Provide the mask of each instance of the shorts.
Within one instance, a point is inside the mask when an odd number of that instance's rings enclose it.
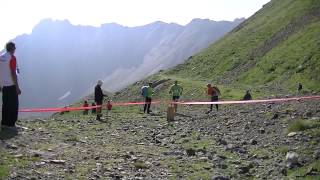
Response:
[[[178,101],[180,97],[181,96],[173,96],[172,99],[174,101]]]
[[[211,98],[211,102],[219,101],[218,100],[218,96],[212,96]]]

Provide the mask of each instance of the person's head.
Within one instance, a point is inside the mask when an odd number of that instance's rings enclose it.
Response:
[[[207,87],[211,87],[211,84],[209,83],[208,82]]]
[[[103,81],[102,80],[98,80],[97,85],[101,86],[103,83]]]
[[[84,103],[85,104],[89,103],[85,100]]]
[[[16,48],[14,43],[12,42],[8,42],[6,45],[6,51],[13,54],[14,53]]]
[[[174,84],[177,85],[178,83],[178,81],[175,81]]]

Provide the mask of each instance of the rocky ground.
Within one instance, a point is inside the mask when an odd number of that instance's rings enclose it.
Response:
[[[307,101],[297,101],[281,104],[231,105],[220,106],[219,111],[206,114],[207,106],[188,106],[180,107],[174,122],[167,123],[166,118],[165,107],[159,106],[153,108],[153,113],[149,115],[143,114],[137,106],[116,108],[108,115],[104,112],[105,121],[96,121],[93,115],[84,115],[80,112],[57,115],[44,119],[20,120],[18,124],[22,126],[17,135],[10,137],[6,129],[1,132],[0,149],[0,177],[4,179],[302,179],[306,178],[313,179],[320,179],[320,100],[309,100]]]

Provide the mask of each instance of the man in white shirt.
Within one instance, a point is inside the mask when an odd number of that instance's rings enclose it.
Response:
[[[2,118],[1,125],[4,127],[15,127],[15,124],[18,118],[18,114],[19,102],[18,97],[21,93],[21,91],[18,83],[17,72],[17,63],[15,55],[14,57],[15,50],[16,48],[14,43],[9,41],[6,45],[6,52],[0,56],[0,86],[2,90]]]

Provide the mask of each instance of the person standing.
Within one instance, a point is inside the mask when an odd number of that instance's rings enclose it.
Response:
[[[91,111],[92,114],[96,114],[96,108],[92,108]],[[92,106],[96,106],[96,104],[94,102],[90,105]]]
[[[303,88],[302,84],[299,82],[298,84],[298,88],[297,89],[298,93],[302,93],[301,92]]]
[[[83,107],[87,108],[85,107],[89,107],[89,105],[87,101],[85,99],[83,106]],[[88,115],[88,111],[90,111],[88,109],[84,109],[83,114],[84,115]]]
[[[182,94],[183,90],[183,89],[178,83],[178,81],[175,81],[173,85],[172,85],[170,89],[169,94],[172,94],[172,100],[175,102],[177,102]],[[177,104],[174,104],[174,112],[177,112]]]
[[[144,109],[144,114],[147,110],[148,115],[151,111],[150,108],[151,107],[152,97],[154,93],[152,86],[152,83],[149,83],[146,90],[145,100]]]
[[[252,96],[250,92],[250,90],[247,90],[245,95],[244,96],[242,100],[252,100]]]
[[[102,80],[98,80],[97,85],[95,87],[94,94],[95,94],[94,98],[95,98],[96,105],[99,106],[101,106],[96,109],[96,120],[100,120],[100,119],[102,116],[101,110],[104,96],[105,96],[107,95],[103,94],[101,87],[103,83]]]
[[[147,93],[148,85],[143,85],[141,88],[141,95],[144,101],[146,99],[147,95]],[[146,104],[143,104],[142,107],[142,109],[144,109],[144,105]]]
[[[14,54],[16,49],[15,44],[12,42],[8,42],[6,45],[6,52],[0,56],[0,85],[2,88],[2,119],[1,123],[3,127],[15,128],[18,117],[19,100],[18,97],[21,93],[21,92],[18,81],[17,74],[17,62],[16,58]]]
[[[219,100],[218,96],[220,95],[220,91],[217,87],[213,86],[209,83],[208,85],[207,83],[207,93],[211,98],[211,102],[217,102]],[[210,111],[208,112],[211,112],[213,108],[213,104],[210,105]],[[216,110],[218,111],[218,104],[214,105],[216,106]]]

